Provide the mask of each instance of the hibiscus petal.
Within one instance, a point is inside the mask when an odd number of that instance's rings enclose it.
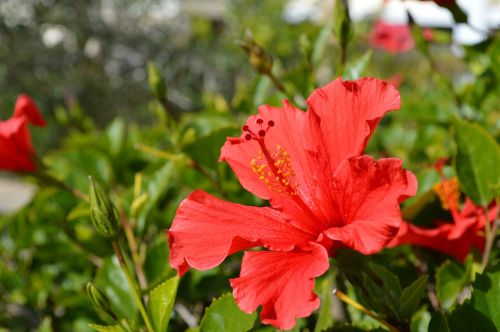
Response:
[[[325,249],[319,245],[311,243],[311,251],[275,252],[245,252],[243,259],[240,276],[230,280],[234,296],[240,308],[247,313],[255,311],[258,306],[262,305],[261,321],[266,324],[271,324],[280,329],[288,330],[294,326],[296,318],[309,316],[319,305],[319,298],[313,293],[314,285],[314,278],[323,274],[329,267],[328,255]]]
[[[452,224],[443,224],[437,228],[429,229],[421,228],[407,222],[402,221],[400,229],[397,235],[388,245],[388,247],[393,247],[406,244],[421,246],[451,255],[460,261],[463,261],[473,246],[477,247],[480,251],[484,246],[484,238],[477,235],[474,229],[460,229],[461,237],[452,237],[452,233],[457,231],[456,226]]]
[[[170,265],[183,273],[190,266],[197,269],[204,270],[212,268],[220,264],[228,255],[241,250],[257,246],[263,246],[271,250],[288,251],[306,244],[310,240],[311,236],[293,227],[275,209],[264,207],[253,207],[227,202],[216,198],[203,191],[197,190],[192,193],[183,201],[178,209],[172,225],[168,232],[170,252]]]
[[[31,137],[25,117],[13,117],[4,122],[0,121],[0,169],[16,171],[34,171],[36,167],[32,160],[32,157],[35,153],[33,146],[31,142]]]
[[[264,136],[263,144],[267,152],[273,159],[273,164],[279,163],[281,170],[273,169],[268,166],[270,164],[263,155],[263,146],[253,139],[247,140],[242,137],[238,138],[228,139],[221,152],[221,160],[227,161],[237,176],[244,188],[264,199],[270,200],[272,206],[283,211],[296,226],[317,233],[326,227],[325,221],[336,218],[336,210],[332,204],[332,171],[329,164],[321,135],[319,119],[315,114],[305,112],[284,101],[282,108],[267,106],[260,107],[258,116],[250,116],[245,125],[254,133],[260,130],[267,130]],[[263,166],[262,171],[256,171],[258,166]],[[257,167],[251,167],[253,162],[257,163]],[[289,174],[280,179],[281,174]],[[267,126],[271,121],[273,126]],[[287,180],[285,185],[282,180]]]
[[[342,217],[342,224],[328,229],[324,232],[330,240],[339,241],[338,245],[348,247],[365,254],[372,254],[379,251],[397,234],[401,220],[399,202],[406,198],[415,194],[417,187],[417,180],[411,172],[402,169],[402,160],[390,158],[374,161],[370,156],[362,156],[348,159],[341,163],[334,174],[337,200]]]
[[[42,127],[46,125],[46,123],[40,112],[38,108],[31,98],[27,95],[23,94],[17,98],[14,110],[13,116],[16,117],[25,116],[31,124]]]
[[[317,114],[321,120],[321,129],[324,142],[329,153],[329,158],[332,169],[346,158],[362,154],[368,140],[381,118],[387,111],[400,109],[400,96],[398,91],[389,83],[373,78],[362,78],[355,81],[344,81],[340,78],[321,88],[316,90],[307,100],[310,110]]]

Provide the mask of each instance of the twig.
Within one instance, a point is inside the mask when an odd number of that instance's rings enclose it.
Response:
[[[288,92],[283,84],[272,72],[273,71],[268,71],[270,72],[266,73],[266,76],[270,78],[274,86],[280,91],[287,96],[288,99],[292,102],[294,102],[294,96]]]
[[[140,285],[141,290],[147,289],[147,282],[143,268],[141,260],[138,253],[138,243],[131,226],[128,221],[124,212],[120,211],[121,218],[120,218],[126,237],[127,241],[131,254],[135,272]]]
[[[154,332],[153,328],[142,301],[139,293],[136,287],[136,285],[132,277],[129,272],[123,257],[121,248],[117,241],[113,240],[112,244],[115,254],[117,257],[121,268],[124,273],[132,291],[132,294],[140,312],[146,326],[147,332]]]
[[[497,215],[493,220],[493,226],[490,225],[489,215],[488,207],[482,207],[485,215],[485,238],[486,236],[485,246],[482,259],[481,267],[481,271],[484,271],[488,263],[496,233],[498,225]]]

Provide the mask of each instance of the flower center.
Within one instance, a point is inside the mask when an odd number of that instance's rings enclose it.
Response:
[[[271,120],[267,122],[267,126],[264,130],[264,120],[260,119],[256,119],[257,128],[254,130],[250,129],[248,125],[243,126],[243,131],[246,132],[245,137],[246,140],[256,140],[259,144],[261,148],[257,157],[251,160],[250,165],[252,170],[267,186],[270,190],[276,193],[283,193],[292,196],[297,195],[297,185],[295,181],[295,174],[292,167],[290,158],[287,151],[283,147],[278,144],[274,150],[269,150],[266,146],[264,140],[267,132],[276,124]]]
[[[268,151],[265,147],[259,151],[259,156],[251,160],[250,165],[253,172],[259,176],[259,179],[265,183],[271,191],[278,193],[284,193],[290,195],[290,196],[297,195],[297,186],[295,180],[295,174],[291,166],[291,162],[287,151],[279,145],[276,145],[276,149],[272,152]],[[266,155],[271,157],[266,159]]]
[[[458,181],[456,177],[449,179],[443,179],[441,183],[434,185],[433,190],[438,196],[441,202],[443,209],[448,210],[456,210],[459,206],[459,202],[460,194]]]

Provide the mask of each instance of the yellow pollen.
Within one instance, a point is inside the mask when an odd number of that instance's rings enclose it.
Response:
[[[266,184],[271,191],[278,193],[283,193],[292,196],[297,194],[297,185],[295,181],[295,174],[292,168],[290,158],[286,150],[281,145],[277,145],[274,151],[268,149],[269,157],[272,159],[268,161],[264,156],[263,151],[259,151],[258,157],[251,160],[250,165],[252,170],[258,177],[261,180]]]
[[[456,177],[450,179],[444,180],[440,183],[434,185],[433,190],[438,196],[441,202],[443,209],[447,210],[454,209],[458,209],[459,203],[460,194],[458,180]]]

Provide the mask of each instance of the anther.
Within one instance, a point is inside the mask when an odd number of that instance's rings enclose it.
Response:
[[[249,126],[248,125],[244,125],[242,128],[243,131],[249,131]]]
[[[259,130],[258,134],[260,134],[258,135],[262,137],[265,136],[266,132],[265,130],[264,130]]]
[[[260,125],[261,124],[263,123],[263,119],[258,119],[257,118],[256,123]]]
[[[246,134],[245,137],[246,140],[250,141],[252,139],[252,135],[250,134]]]
[[[275,125],[274,121],[270,120],[269,122],[268,120],[268,125],[269,127],[273,127]]]

